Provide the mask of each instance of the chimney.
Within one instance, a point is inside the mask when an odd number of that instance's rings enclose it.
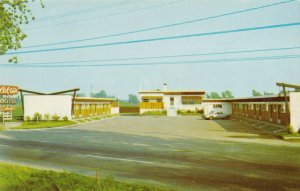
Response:
[[[167,83],[164,83],[163,86],[163,91],[167,91]]]

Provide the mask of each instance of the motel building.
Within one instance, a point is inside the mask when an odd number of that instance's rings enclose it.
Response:
[[[16,105],[16,101],[17,97],[21,98],[22,108],[23,112],[22,116],[25,121],[27,116],[33,117],[35,113],[39,113],[43,116],[48,113],[50,120],[53,115],[58,115],[61,119],[66,116],[68,119],[85,118],[102,115],[115,114],[119,114],[119,104],[117,98],[98,98],[76,97],[76,92],[80,90],[78,88],[74,89],[50,93],[45,93],[21,89],[16,86],[12,86],[2,85],[0,88],[0,93],[1,97],[0,104],[0,114],[3,122],[7,122],[12,121],[13,116],[12,115]]]
[[[273,123],[286,126],[291,126],[294,130],[294,132],[298,132],[300,128],[300,92],[289,92],[286,96],[282,95],[263,96],[244,98],[220,99],[204,99],[205,91],[168,91],[165,83],[163,91],[158,90],[152,91],[139,91],[140,101],[140,114],[153,111],[166,111],[168,116],[176,116],[178,110],[189,111],[197,111],[202,110],[204,114],[214,111],[220,112],[234,116],[248,118]]]

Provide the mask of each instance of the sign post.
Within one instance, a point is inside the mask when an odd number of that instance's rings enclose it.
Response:
[[[2,120],[3,122],[8,121],[12,121],[13,117],[12,116],[12,112],[14,111],[16,103],[16,97],[13,97],[19,92],[19,88],[16,86],[0,85],[0,111],[2,114]]]

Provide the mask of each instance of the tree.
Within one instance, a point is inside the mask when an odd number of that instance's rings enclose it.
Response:
[[[231,91],[227,90],[226,90],[222,92],[222,97],[225,98],[234,98],[234,96],[233,96]]]
[[[211,98],[210,94],[206,93],[206,97],[207,99],[211,99]]]
[[[216,92],[211,92],[210,97],[213,99],[221,98],[221,96]]]
[[[21,26],[23,23],[28,24],[31,19],[33,20],[35,19],[27,5],[29,0],[0,0],[0,55],[5,54],[9,50],[15,50],[21,47],[21,42],[28,36],[22,31]],[[17,63],[17,57],[15,56],[11,58],[10,57],[9,62]],[[41,0],[42,8],[44,6]]]
[[[262,94],[260,92],[253,89],[252,92],[252,96],[256,97],[257,96],[262,96]]]
[[[128,97],[128,103],[132,104],[136,104],[140,102],[139,101],[136,95],[132,94],[129,94]]]
[[[85,97],[85,94],[83,93],[78,92],[80,93],[76,93],[76,97]]]
[[[270,92],[268,92],[264,91],[263,95],[267,96],[270,95],[274,95],[274,93]]]
[[[108,95],[105,90],[101,90],[100,92],[96,93],[91,93],[91,95],[89,96],[96,98],[112,98],[116,97],[112,95]]]

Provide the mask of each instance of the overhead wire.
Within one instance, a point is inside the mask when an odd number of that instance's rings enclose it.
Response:
[[[251,31],[263,30],[279,28],[298,26],[300,25],[300,22],[295,22],[293,23],[287,23],[272,25],[257,26],[255,27],[242,28],[227,30],[210,32],[202,33],[197,33],[184,35],[170,36],[158,37],[154,38],[140,39],[125,41],[114,42],[108,43],[103,43],[87,45],[72,46],[66,47],[53,48],[45,49],[22,51],[17,51],[6,53],[6,55],[11,55],[36,53],[47,52],[58,51],[76,49],[81,49],[97,47],[111,46],[120,45],[127,45],[132,44],[149,42],[164,41],[178,39],[190,38],[208,36],[225,34],[238,33],[246,32]]]
[[[141,29],[125,32],[118,33],[93,37],[86,38],[73,40],[64,41],[60,42],[48,43],[41,44],[28,46],[22,47],[22,49],[39,47],[57,45],[73,43],[88,41],[113,37],[126,35],[155,30],[178,26],[203,21],[214,19],[227,16],[243,13],[261,9],[267,8],[284,4],[289,3],[294,1],[296,0],[288,0],[290,1],[285,1],[266,5],[245,9],[240,10],[211,16],[186,21],[174,23],[160,26],[147,28]]]
[[[68,12],[50,16],[39,18],[36,20],[34,21],[37,22],[54,19],[58,18],[62,19],[61,18],[75,15],[79,14],[90,13],[92,11],[96,11],[108,8],[111,8],[125,5],[138,2],[143,0],[131,1],[125,0],[121,1],[105,4],[100,6],[96,6],[91,8],[88,8],[80,10]]]
[[[198,60],[194,60],[190,61],[190,60],[175,61],[155,62],[134,63],[124,63],[104,64],[94,64],[66,65],[28,65],[12,64],[0,65],[1,68],[6,67],[13,68],[17,67],[22,68],[30,67],[31,68],[62,68],[66,67],[70,68],[79,67],[106,67],[127,66],[144,66],[165,65],[172,65],[193,64],[214,63],[226,62],[226,63],[231,62],[235,62],[256,61],[274,60],[283,59],[295,59],[300,58],[299,54],[295,55],[288,55],[260,57],[248,57],[240,58],[224,59]]]
[[[203,53],[183,54],[172,55],[156,56],[136,57],[119,58],[105,59],[101,59],[81,60],[61,61],[49,62],[45,62],[25,63],[18,63],[21,64],[37,65],[54,64],[65,64],[72,63],[70,64],[77,63],[82,63],[101,62],[122,61],[132,61],[139,60],[158,59],[175,58],[190,57],[205,56],[222,55],[227,54],[225,55],[236,54],[254,53],[265,52],[284,51],[300,49],[300,46],[295,46],[291,47],[279,47],[275,48],[255,49],[243,50],[233,51],[213,52]]]
[[[123,11],[111,14],[104,15],[100,16],[87,18],[83,19],[80,19],[69,21],[53,24],[47,25],[42,26],[33,28],[28,28],[27,31],[29,30],[33,30],[45,28],[62,25],[66,25],[67,24],[79,22],[91,20],[104,18],[118,15],[130,13],[140,11],[142,11],[158,7],[165,6],[182,2],[182,1],[186,1],[184,0],[178,0],[174,1],[166,3],[162,3],[155,5],[149,6],[142,8],[134,9],[127,11]]]

